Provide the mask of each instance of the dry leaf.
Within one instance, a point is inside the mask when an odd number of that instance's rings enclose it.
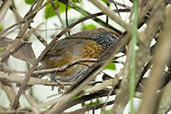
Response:
[[[27,62],[33,64],[36,58],[32,48],[31,45],[31,43],[25,42],[20,40],[20,41],[22,44],[19,48],[14,51],[14,53],[12,53],[12,57],[13,56],[16,58]],[[13,44],[16,44],[17,40],[13,40],[5,37],[1,38],[0,39],[0,47],[1,51],[0,49],[1,56],[3,56],[3,54],[6,50],[7,51],[8,48],[13,46]]]

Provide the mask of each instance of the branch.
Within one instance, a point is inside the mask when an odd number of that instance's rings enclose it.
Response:
[[[0,9],[0,23],[1,23],[3,19],[6,14],[7,10],[8,10],[10,5],[11,5],[12,1],[13,0],[7,0],[3,1],[3,3]]]
[[[150,46],[148,42],[152,42],[151,41],[153,37],[153,36],[157,33],[153,32],[153,34],[151,34],[146,38],[143,37],[144,36],[145,33],[141,36],[137,36],[140,38],[141,37],[145,38],[143,39],[149,39],[149,41],[145,42],[139,42],[139,48],[137,57],[136,72],[136,84],[138,83],[141,76],[144,65],[150,60]],[[117,94],[115,101],[115,104],[112,110],[112,113],[115,113],[122,114],[125,107],[129,100],[129,97],[127,96],[129,93],[129,77],[128,73],[126,69],[128,69],[127,65],[125,65],[125,72],[123,76],[124,77],[121,84],[121,87],[118,93]],[[154,26],[153,31],[157,32],[158,28],[160,25],[162,20],[158,21],[153,20],[154,19],[158,19],[158,14],[158,13],[151,11],[154,13],[153,17],[151,17],[152,20],[150,20],[149,25],[153,26]],[[156,11],[156,9],[162,10],[160,6],[161,6],[160,4],[159,6],[154,8],[153,10]],[[144,11],[143,13],[138,14],[144,19],[145,15]],[[147,25],[146,31],[151,31],[151,26],[149,29]],[[140,19],[138,23],[141,24],[142,19]],[[154,2],[157,3],[158,3],[158,1]],[[153,22],[156,22],[155,25]],[[152,25],[151,23],[152,23],[154,24]],[[159,16],[162,17],[161,15]],[[159,22],[160,24],[157,23]],[[155,26],[158,25],[157,27]]]
[[[156,93],[162,82],[160,81],[163,80],[162,76],[165,66],[169,61],[171,57],[170,53],[168,53],[171,49],[170,43],[171,41],[170,36],[170,32],[169,30],[171,29],[170,25],[171,15],[169,14],[171,10],[170,6],[165,13],[165,17],[164,30],[161,38],[159,39],[160,41],[157,47],[154,55],[153,66],[150,74],[150,78],[149,78],[145,87],[144,93],[143,97],[142,102],[139,109],[138,114],[149,114],[153,113],[155,108],[154,109],[154,104],[156,100]],[[162,5],[162,0],[161,3],[159,2],[158,5],[160,4],[161,5],[160,6],[165,4],[163,3]],[[162,56],[161,54],[162,51]],[[147,108],[150,107],[152,108]],[[160,15],[161,17],[161,14]]]
[[[0,80],[3,81],[13,83],[22,84],[22,83],[25,78],[24,76],[17,76],[14,74],[10,75],[10,77],[7,73],[1,72],[0,73]],[[53,86],[59,86],[59,84],[55,82],[52,82],[48,80],[35,78],[31,77],[28,83],[26,84],[29,85],[38,85]],[[64,85],[68,86],[66,85],[70,85],[73,83],[65,82],[60,82],[60,84]]]
[[[88,0],[90,1],[94,4],[100,9],[108,16],[115,21],[121,26],[125,29],[126,29],[126,30],[129,34],[131,31],[131,27],[119,18],[118,18],[116,14],[101,4],[99,1],[95,0]]]
[[[24,23],[23,27],[20,28],[20,31],[19,31],[17,36],[16,39],[22,39],[25,40],[23,38],[25,37],[23,37],[27,29],[28,29],[34,18],[37,13],[35,13],[31,18]],[[39,0],[36,5],[35,8],[33,3],[30,9],[26,15],[25,16],[30,14],[30,13],[35,11],[40,7],[43,2],[43,0]],[[31,8],[33,8],[34,6],[34,9]]]

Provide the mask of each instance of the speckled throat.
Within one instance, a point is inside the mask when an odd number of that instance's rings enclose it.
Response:
[[[104,47],[105,49],[110,47],[112,43],[116,41],[118,38],[119,37],[115,36],[115,34],[107,32],[100,32],[102,33],[94,34],[91,39],[95,41],[97,44],[102,45],[103,49]]]

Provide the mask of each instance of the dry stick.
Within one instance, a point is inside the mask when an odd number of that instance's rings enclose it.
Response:
[[[80,103],[82,103],[89,100],[96,98],[103,97],[107,95],[109,91],[110,90],[104,90],[93,94],[91,94],[84,96],[81,97],[72,101],[69,103],[64,107],[62,108],[66,109]],[[59,99],[52,99],[54,100],[50,100],[46,102],[36,105],[35,108],[38,109],[42,108],[47,107],[50,105],[54,105],[55,103],[59,101]],[[111,94],[116,94],[114,92]]]
[[[64,109],[63,110],[67,109],[73,106],[81,103],[85,103],[87,101],[98,98],[107,96],[109,92],[110,91],[111,91],[109,88],[108,90],[104,90],[91,94],[87,94],[89,95],[82,96],[79,98],[71,101],[64,106],[60,108]],[[112,95],[116,94],[114,93],[116,92],[112,91]],[[41,108],[40,106],[39,108]]]
[[[103,113],[105,113],[105,108],[107,104],[107,102],[112,93],[112,92],[117,84],[119,83],[119,78],[123,73],[122,72],[124,71],[120,71],[120,73],[117,73],[119,74],[115,76],[113,80],[112,88],[108,94],[108,95],[102,108]]]
[[[7,50],[1,54],[1,61],[0,59],[1,62],[5,60],[7,58],[8,58],[9,55],[13,53],[18,49],[24,44],[22,41],[18,40],[19,38],[23,38],[24,35],[26,31],[30,25],[33,19],[36,14],[32,16],[24,25],[20,30],[16,38],[16,41],[11,45],[13,46],[9,46]],[[34,9],[35,11],[43,2],[43,0],[39,0],[37,3],[37,4]],[[31,11],[32,11],[32,7],[35,5],[33,3],[30,10],[28,13]]]
[[[9,46],[6,48],[6,50],[0,53],[0,62],[2,62],[6,60],[6,58],[7,58],[17,50],[23,45],[25,44],[20,40],[15,40],[15,42],[14,42]]]
[[[43,37],[36,32],[36,29],[42,24],[39,25],[35,28],[34,28],[30,26],[28,28],[31,30],[23,36],[23,40],[24,39],[31,34],[32,33],[36,36],[39,41],[45,46],[47,45],[47,44]],[[23,20],[19,13],[15,10],[17,9],[13,7],[15,6],[11,6],[10,8],[15,15],[17,19],[18,22],[22,20]],[[28,35],[28,34],[29,34],[29,35]]]
[[[34,28],[30,26],[29,29],[31,30],[29,32],[34,34],[41,43],[45,46],[47,46],[47,42],[43,39],[46,39],[44,38],[37,32],[36,33],[36,29],[39,27]]]
[[[24,23],[23,28],[22,26],[16,38],[17,39],[22,39],[25,40],[23,38],[25,37],[23,37],[27,29],[28,29],[34,18],[37,13],[35,13],[31,18]],[[39,8],[43,2],[43,0],[38,0],[36,5],[34,9],[33,8],[33,12]],[[34,5],[33,3],[29,11],[26,15],[28,15],[32,12],[32,8]]]
[[[129,69],[128,71],[129,66],[128,59],[127,57],[126,64],[124,66],[123,77],[122,75],[123,78],[121,82],[120,87],[116,95],[115,102],[114,103],[114,107],[112,109],[112,113],[115,114],[116,112],[113,112],[115,108],[115,107],[120,106],[118,109],[119,109],[117,112],[118,114],[122,114],[119,112],[120,108],[122,108],[122,102],[127,103],[127,101],[125,99],[127,98],[128,100],[128,92],[125,93],[127,94],[122,94],[126,92],[124,91],[128,91],[129,81],[128,82],[129,76],[128,78]],[[124,109],[124,106],[123,107]]]
[[[111,92],[111,90],[103,90],[95,93],[83,96],[80,98],[73,100],[68,103],[65,104],[67,105],[60,107],[60,108],[64,110],[69,108],[80,103],[82,103],[90,100],[93,99],[101,97],[108,96],[109,92]],[[38,104],[36,107],[37,109],[40,108],[46,107],[50,105],[54,105],[55,103],[59,101],[59,99],[55,100],[53,100],[46,102],[42,104]],[[115,90],[114,92],[113,90],[111,95],[114,95],[115,94]]]
[[[28,15],[25,16],[21,21],[10,26],[4,30],[0,32],[0,36],[4,36],[2,35],[4,34],[9,30],[16,26],[21,24],[25,22],[31,18],[33,16],[39,11],[45,7],[47,5],[52,2],[54,1],[52,0],[50,0],[45,3],[40,7],[36,10],[32,12]]]
[[[12,1],[13,0],[7,0],[3,1],[3,4],[1,5],[0,12],[0,24],[6,14],[7,10],[8,10],[10,5],[11,5]]]
[[[160,41],[158,47],[157,45],[156,50],[154,55],[153,66],[150,75],[150,76],[145,87],[144,93],[143,97],[142,102],[139,109],[138,114],[152,114],[154,111],[154,103],[156,99],[156,93],[158,89],[162,83],[161,81],[162,79],[162,74],[166,64],[169,62],[171,56],[169,52],[170,52],[171,48],[170,44],[171,40],[170,35],[170,29],[171,29],[170,25],[171,15],[169,14],[171,10],[170,6],[166,12],[165,17],[164,30],[162,36],[159,40]],[[162,56],[161,54],[162,52]]]
[[[98,60],[95,58],[82,58],[84,59],[79,59],[71,62],[60,67],[55,68],[43,69],[33,71],[32,75],[33,74],[36,75],[48,73],[57,72],[65,71],[65,70],[74,65],[77,64],[84,62],[94,62]],[[12,69],[6,66],[4,66],[6,70],[10,72],[20,73],[24,74],[22,73],[28,73],[25,71],[18,71],[14,69]]]
[[[165,113],[170,114],[168,112],[170,111],[171,103],[171,83],[169,83],[165,86],[167,87],[164,87],[163,91],[162,89],[162,94],[160,99],[158,107],[155,113],[156,114],[167,114]]]
[[[9,30],[15,27],[16,26],[17,26],[25,22],[27,20],[22,20],[22,21],[14,24],[10,26],[4,30],[0,32],[0,37],[3,37],[7,35],[5,33]],[[9,34],[11,32],[10,30]],[[5,35],[4,36],[4,34],[5,34]]]
[[[114,3],[116,10],[118,10],[118,8],[117,4]],[[118,11],[118,16],[121,17],[120,13]]]
[[[109,24],[108,21],[109,23],[109,18],[106,14],[106,28]],[[110,5],[108,1],[107,2],[106,0],[107,4],[106,4],[108,8]],[[118,10],[118,9],[117,8],[117,10]],[[119,15],[119,12],[118,13]]]
[[[19,101],[18,101],[22,93],[22,92],[26,86],[26,85],[29,80],[31,75],[35,69],[38,64],[44,56],[51,48],[55,43],[56,39],[57,40],[64,34],[68,31],[69,31],[69,29],[86,20],[91,18],[104,14],[102,13],[95,13],[97,14],[90,15],[83,18],[70,25],[58,34],[47,46],[42,52],[39,57],[38,57],[28,73],[24,76],[26,76],[22,83],[20,88],[18,92],[14,102],[12,106],[13,109],[16,109],[18,106]]]
[[[115,21],[121,26],[129,33],[131,33],[131,30],[130,27],[131,29],[130,25],[127,24],[119,18],[118,18],[116,14],[107,8],[102,4],[98,1],[96,0],[88,0],[90,1],[94,4],[100,9],[108,16],[113,20]]]
[[[80,109],[76,110],[77,111],[63,113],[61,114],[79,114],[86,113],[84,112],[94,109],[92,110],[98,109],[102,107],[103,107],[104,103],[100,104],[99,104],[91,106],[85,106]],[[114,101],[114,100],[107,102],[106,105],[112,105]]]
[[[43,5],[33,12],[25,17],[24,19],[19,22],[12,25],[4,30],[0,32],[0,36],[3,36],[4,32],[5,34],[6,32],[14,27],[23,23],[33,16],[33,15],[39,11],[47,5],[52,2],[53,2],[53,0],[49,0],[51,1],[48,1],[45,3]],[[120,9],[117,11],[122,12],[127,12],[131,10],[129,9]],[[101,11],[99,14],[100,15],[104,15]],[[114,11],[118,12],[115,10],[114,10]],[[93,13],[92,16],[94,15]],[[100,14],[101,13],[103,14]],[[97,14],[97,16],[98,16],[98,15]],[[96,17],[96,16],[95,15],[95,17]]]
[[[25,94],[27,93],[24,93],[24,95],[24,96],[30,105],[31,107],[30,108],[34,113],[35,114],[39,114],[38,108],[37,110],[35,107],[37,104],[31,99],[32,98]]]
[[[30,26],[29,27],[30,31],[29,32],[34,34],[41,43],[45,46],[47,45],[47,44],[43,37],[36,32],[35,28],[34,28]],[[10,9],[12,10],[16,17],[18,21],[19,21],[23,20],[19,13],[18,13],[14,7],[15,6],[11,6]],[[23,36],[24,38],[26,37],[24,36]],[[39,26],[40,26],[40,25],[39,24]],[[36,28],[37,28],[37,27],[36,26]]]
[[[25,77],[21,76],[16,76],[15,74],[11,74],[10,77],[7,73],[1,72],[0,73],[0,80],[5,82],[9,82],[13,83],[22,84],[22,80],[23,81]],[[29,85],[38,85],[53,86],[57,86],[60,85],[54,82],[51,82],[48,80],[36,78],[31,77],[28,83],[26,84]],[[71,83],[67,82],[60,82],[60,84],[68,86],[69,85],[74,84],[70,82]]]
[[[116,1],[112,0],[107,0],[117,5],[127,8],[131,9],[132,7],[129,6]]]
[[[26,109],[27,110],[15,110],[7,109],[3,107],[0,106],[0,114],[26,114],[26,113],[30,111]]]
[[[142,69],[147,62],[149,61],[150,57],[149,58],[150,54],[150,50],[149,47],[150,49],[149,42],[151,41],[153,37],[156,33],[158,29],[159,25],[160,27],[160,16],[162,19],[162,16],[161,15],[159,16],[155,15],[157,16],[153,17],[155,19],[150,19],[152,20],[148,23],[150,23],[147,27],[146,32],[142,35],[146,37],[145,38],[143,37],[144,39],[148,39],[147,40],[143,42],[140,42],[139,45],[139,51],[138,56],[139,60],[136,61],[138,61],[137,64],[136,83],[138,83],[138,81],[141,75],[142,71]],[[112,110],[112,113],[116,114],[114,113],[122,114],[129,99],[129,97],[125,95],[129,94],[128,93],[129,87],[128,85],[129,79],[128,75],[125,75],[123,80],[121,84],[121,87],[118,93],[117,94],[116,101],[115,99],[115,104]],[[156,22],[156,19],[159,19],[159,22]],[[143,20],[142,18],[140,21],[139,19],[139,23]],[[155,10],[158,9],[160,8],[155,8]],[[153,14],[159,14],[157,13],[153,12],[155,13]],[[154,2],[155,0],[152,1],[155,3],[157,2]],[[146,8],[150,8],[149,6]],[[144,14],[143,18],[145,16]],[[148,40],[150,40],[150,41],[146,41]]]
[[[59,72],[63,71],[76,64],[78,64],[84,62],[94,62],[98,60],[94,58],[82,58],[84,59],[79,59],[71,62],[60,67],[47,69],[36,70],[31,74],[37,74],[35,75],[40,74],[55,72]]]
[[[107,86],[116,86],[118,84],[119,80],[118,78],[113,78],[115,79],[111,79],[103,81],[102,84],[93,86],[88,88],[84,90],[84,93],[94,93],[99,91],[102,90],[106,89]]]
[[[152,65],[152,57],[144,67],[139,80],[136,86],[137,89],[139,85],[142,81],[145,74],[150,68]]]
[[[11,83],[8,83],[3,80],[1,80],[1,86],[4,90],[7,96],[11,106],[11,104],[12,104],[15,98],[16,94],[16,93]],[[4,81],[5,83],[6,84],[3,83]]]
[[[161,0],[157,0],[155,4],[154,3],[153,8],[151,12],[151,17],[149,21],[147,29],[145,29],[144,33],[145,37],[140,37],[143,38],[139,40],[142,42],[147,46],[149,46],[151,41],[152,40],[154,35],[157,33],[158,29],[160,26],[163,20],[163,18],[164,12],[163,14],[164,8],[164,2]],[[156,29],[153,29],[154,28]],[[150,37],[151,36],[153,37]]]
[[[92,14],[83,9],[73,3],[69,1],[69,6],[79,12],[83,14],[85,16],[90,15]],[[96,18],[92,19],[92,20],[103,26],[106,26],[106,23],[100,19],[99,18]],[[114,27],[109,24],[108,23],[108,28],[109,28],[115,31],[119,34],[123,34],[121,33],[123,32]],[[63,3],[67,3],[63,1],[65,0],[62,0]]]
[[[76,64],[78,64],[82,62],[94,62],[98,60],[94,58],[82,58],[84,59],[79,59],[71,62],[60,67],[47,69],[39,70],[34,71],[33,74],[41,74],[53,72],[59,72],[63,71]]]
[[[2,52],[0,55],[0,60],[1,62],[5,60],[5,59],[9,57],[9,55],[13,53],[18,49],[24,44],[22,41],[18,40],[18,38],[22,36],[19,35],[23,35],[29,26],[31,22],[30,20],[29,22],[25,22],[27,23],[23,26],[23,30],[22,28],[18,35],[17,37],[18,37],[12,45],[8,47],[9,48],[5,50],[7,51]],[[39,6],[42,1],[43,3],[43,0],[38,2],[39,3],[37,7]],[[34,17],[36,13],[33,15],[31,16],[34,16],[30,18],[33,18]]]
[[[65,17],[66,24],[67,28],[69,24],[68,21],[68,0],[66,0],[66,10],[65,8],[66,12],[65,10]],[[68,31],[68,35],[70,36],[70,31]]]

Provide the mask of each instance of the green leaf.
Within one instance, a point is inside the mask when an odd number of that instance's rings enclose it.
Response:
[[[116,68],[115,63],[111,63],[113,62],[109,63],[104,69],[115,70],[116,70]]]
[[[0,31],[4,30],[3,29],[3,25],[1,23],[0,25]]]
[[[45,9],[45,16],[44,14],[45,18],[46,19],[52,17],[56,15],[56,13],[54,9],[51,4],[48,4]]]
[[[107,109],[107,114],[111,114],[112,110],[113,109],[109,109],[108,111]]]
[[[0,47],[0,52],[5,50],[4,49],[4,48]]]
[[[45,14],[44,15],[46,19],[52,17],[56,15],[56,13],[55,8],[51,5],[53,4],[48,4],[45,9]],[[57,0],[56,0],[53,2],[55,7],[58,8],[60,9],[58,9],[60,13],[64,13],[66,8],[66,5],[61,2],[60,2]],[[70,9],[69,7],[68,10]]]
[[[107,4],[107,0],[102,0],[102,3],[103,1],[106,5]],[[110,5],[110,2],[109,3]]]
[[[93,106],[99,104],[100,104],[99,100],[96,99],[95,101],[91,101],[90,103],[86,104],[86,106]]]
[[[79,94],[77,97],[76,95],[73,99],[72,97],[72,100],[75,100],[81,97]]]
[[[30,5],[36,0],[25,0],[25,3]]]
[[[98,28],[96,26],[92,24],[87,24],[89,25],[83,26],[82,30],[88,30]]]

